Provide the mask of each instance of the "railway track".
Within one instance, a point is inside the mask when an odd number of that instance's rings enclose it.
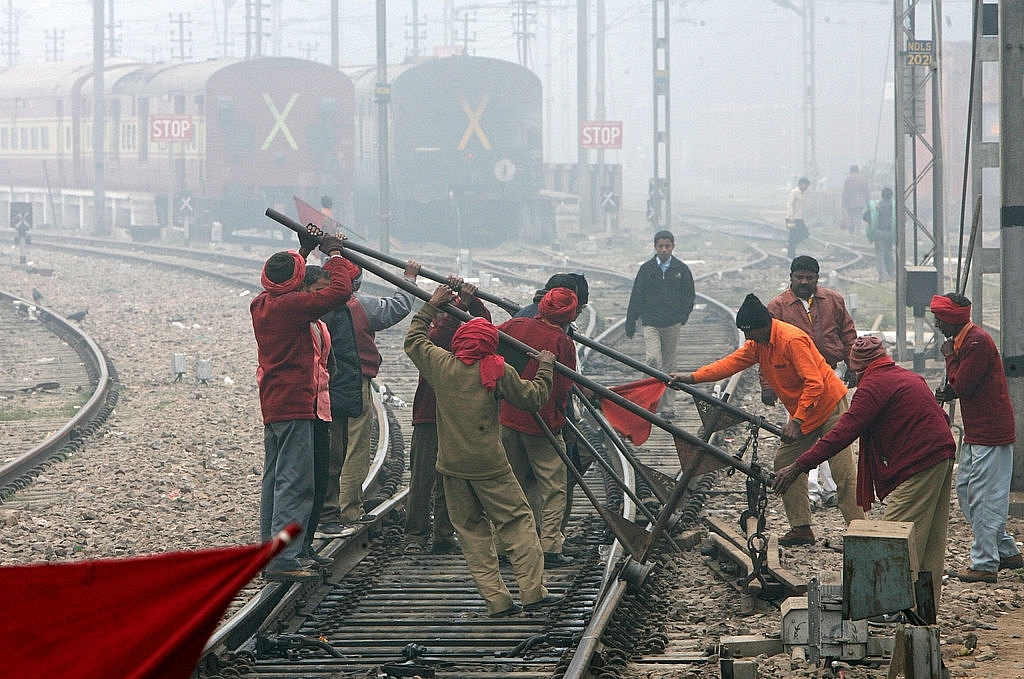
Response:
[[[498,621],[487,619],[460,555],[405,555],[402,551],[401,475],[402,441],[386,434],[401,431],[408,421],[408,410],[392,404],[380,408],[377,469],[383,474],[371,489],[377,520],[348,540],[318,541],[320,551],[336,558],[320,585],[269,585],[245,592],[245,600],[212,638],[199,668],[199,676],[324,677],[376,670],[392,676],[443,674],[534,674],[538,676],[582,675],[594,659],[618,667],[620,658],[664,647],[660,622],[640,622],[665,608],[654,604],[646,581],[673,574],[672,562],[659,550],[648,565],[632,561],[580,492],[576,494],[570,535],[577,548],[575,565],[547,572],[548,588],[568,597],[552,611]],[[767,270],[778,269],[780,257],[752,247],[741,265],[730,271],[718,263],[693,265],[699,289],[722,297],[724,303],[704,296],[684,330],[681,370],[689,370],[726,353],[738,340],[729,309],[750,289],[763,289]],[[590,335],[641,361],[642,342],[623,338],[618,320],[623,316],[632,275],[557,258],[549,267],[534,266],[515,283],[533,289],[556,269],[585,271],[591,281]],[[641,509],[593,465],[585,477],[600,502],[620,513],[624,521],[647,527],[659,501],[652,487],[637,486]],[[416,372],[400,357],[403,326],[377,336],[386,360],[380,380],[391,394],[411,394]],[[672,479],[679,471],[679,457],[672,437],[655,427],[651,441],[635,453],[645,465]],[[637,372],[594,352],[585,362],[585,373],[603,384],[616,384],[641,377]],[[215,268],[236,286],[254,278],[262,258],[208,260],[201,268]],[[604,441],[595,422],[588,423],[588,435],[617,476],[630,480],[637,475],[629,460]],[[134,255],[140,263],[155,258],[155,265],[181,270],[189,253],[165,251]],[[499,274],[506,285],[524,269],[519,263],[477,259],[478,265]],[[677,425],[686,431],[699,432],[703,421],[695,408],[682,409]],[[690,509],[671,527],[675,534],[691,529],[699,511]],[[691,662],[706,662],[708,655],[697,640],[683,654]],[[112,246],[95,243],[87,247],[110,254]],[[703,493],[711,492],[714,479],[704,480]]]

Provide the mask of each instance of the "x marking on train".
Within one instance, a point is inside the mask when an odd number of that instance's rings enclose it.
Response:
[[[460,142],[457,148],[459,151],[464,150],[472,135],[476,134],[485,150],[491,150],[492,147],[486,135],[480,125],[479,121],[489,101],[489,95],[485,94],[476,110],[471,109],[465,97],[460,95],[459,100],[463,110],[468,118],[469,122]]]
[[[270,95],[264,92],[263,97],[275,120],[275,123],[262,145],[261,150],[267,150],[279,130],[283,134],[293,150],[297,150],[298,146],[284,121],[297,100],[298,93],[293,93],[290,98],[283,111],[279,112]]]

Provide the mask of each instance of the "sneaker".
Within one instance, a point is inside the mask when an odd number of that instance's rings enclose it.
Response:
[[[298,557],[299,564],[306,568],[319,567],[326,567],[331,565],[335,562],[333,558],[326,556],[322,556],[315,552],[310,552]]]
[[[822,506],[826,508],[833,508],[838,506],[837,495],[833,494],[828,497],[822,502]]]
[[[461,550],[458,544],[452,541],[446,541],[442,542],[435,542],[431,550],[431,554],[440,555],[451,554],[460,552]]]
[[[420,554],[425,552],[426,548],[424,544],[413,542],[409,542],[404,548],[403,552],[406,554]]]
[[[355,524],[370,524],[374,523],[377,519],[377,514],[365,514],[355,520]]]
[[[319,580],[322,576],[317,572],[304,567],[299,569],[284,571],[273,571],[269,570],[264,573],[264,579],[271,581],[290,581],[290,582]]]
[[[790,529],[779,541],[779,545],[788,547],[792,546],[807,545],[813,545],[815,542],[815,537],[810,526],[797,526]]]
[[[553,606],[564,600],[564,596],[548,593],[545,597],[540,600],[527,604],[523,605],[522,610],[530,612],[540,610],[547,607]]]
[[[1024,568],[1024,555],[1018,553],[1016,555],[1000,559],[999,570]]]
[[[561,553],[544,552],[544,564],[545,568],[558,568],[573,565],[574,559]]]
[[[325,524],[318,527],[314,535],[315,538],[326,539],[330,539],[342,537],[347,537],[355,533],[358,529],[354,526],[334,522]]]
[[[961,581],[967,583],[979,582],[992,583],[996,583],[998,578],[997,572],[978,570],[971,568],[967,568],[956,573],[956,577]]]

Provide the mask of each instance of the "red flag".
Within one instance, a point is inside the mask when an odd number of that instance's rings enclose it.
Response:
[[[79,679],[187,679],[193,672],[206,642],[237,592],[301,531],[292,523],[266,544],[136,557],[0,568],[0,600],[4,612],[0,617],[0,674],[21,679],[72,677]]]
[[[304,225],[312,223],[327,233],[334,233],[339,225],[333,218],[324,214],[319,210],[298,198],[297,196],[293,196],[296,206],[299,218],[299,222]]]
[[[652,426],[650,421],[625,409],[606,399],[601,399],[601,408],[605,417],[616,431],[636,445],[641,445],[649,438]],[[658,402],[668,386],[664,382],[656,378],[649,378],[609,388],[627,399],[652,412],[656,412]]]

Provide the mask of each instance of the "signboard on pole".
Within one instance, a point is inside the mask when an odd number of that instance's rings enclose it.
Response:
[[[580,147],[584,149],[622,149],[622,121],[585,121],[581,124],[580,135]]]
[[[176,114],[155,114],[150,116],[149,133],[149,141],[154,142],[190,142],[193,138],[193,124],[191,116]]]

